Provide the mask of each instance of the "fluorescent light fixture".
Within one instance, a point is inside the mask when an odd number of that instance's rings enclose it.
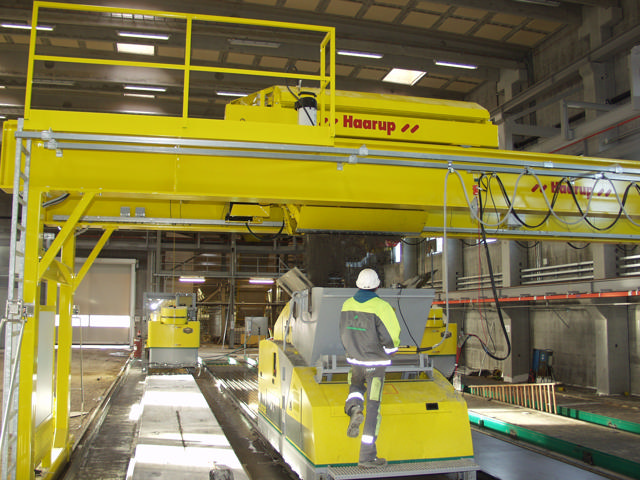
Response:
[[[201,276],[180,276],[179,279],[180,282],[189,283],[203,283],[205,282],[205,278]]]
[[[117,42],[117,49],[118,53],[124,53],[144,55],[155,55],[155,45],[135,44]]]
[[[3,23],[0,26],[4,28],[17,29],[27,30],[31,30],[31,25],[25,24]],[[36,25],[36,30],[41,31],[54,31],[54,26],[39,25],[37,27]]]
[[[394,83],[408,85],[413,85],[419,81],[426,73],[422,71],[406,70],[404,69],[394,68],[381,80],[384,82]]]
[[[221,96],[239,97],[243,97],[247,95],[246,93],[235,92],[221,91],[216,91],[216,95]]]
[[[162,92],[160,93],[166,92],[166,88],[162,87],[147,86],[141,85],[125,85],[124,88],[126,90],[142,91],[155,92]]]
[[[258,284],[269,285],[274,284],[274,280],[270,278],[250,278],[249,281],[250,284]]]
[[[437,60],[433,62],[437,65],[449,67],[474,70],[478,68],[478,66],[476,65],[469,64],[453,63],[455,62],[439,61]]]
[[[243,39],[228,39],[229,44],[239,46],[249,46],[267,48],[279,48],[282,44],[275,42],[262,41],[258,41]]]
[[[4,89],[7,87],[4,85],[0,85],[0,89]]]
[[[123,93],[123,96],[129,97],[133,97],[144,98],[152,99],[156,98],[156,96],[151,94],[131,93]]]
[[[337,53],[338,55],[358,57],[377,59],[379,59],[383,58],[383,54],[372,53],[366,52],[353,51],[343,50],[338,50]]]
[[[168,40],[171,36],[168,34],[159,34],[147,33],[127,32],[123,32],[117,31],[117,35],[121,37],[134,38],[138,38],[156,40]]]
[[[0,115],[0,119],[6,119],[6,116],[2,115]]]

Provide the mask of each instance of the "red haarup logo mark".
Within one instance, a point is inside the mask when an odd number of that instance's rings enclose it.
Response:
[[[387,135],[391,135],[397,128],[396,123],[392,121],[378,120],[364,119],[345,114],[342,117],[342,127],[346,128],[366,130],[376,130],[386,132]],[[405,134],[408,131],[413,134],[419,129],[419,124],[413,125],[407,123],[402,127],[400,131]],[[325,124],[329,122],[328,118],[325,118],[324,122]],[[334,123],[338,123],[338,119],[336,119]]]
[[[410,124],[405,124],[401,130],[403,133],[407,131],[411,127],[410,133],[414,133],[419,129],[419,125],[415,124],[412,128]]]
[[[584,196],[588,198],[594,195],[607,197],[611,195],[612,191],[610,188],[605,190],[603,187],[594,192],[593,187],[574,185],[573,188],[573,192],[577,195]],[[551,182],[551,193],[568,194],[572,193],[569,187],[566,183],[559,184],[561,182]],[[532,187],[531,192],[535,192],[539,190],[541,185],[537,184]],[[549,186],[545,184],[541,188],[546,191]]]

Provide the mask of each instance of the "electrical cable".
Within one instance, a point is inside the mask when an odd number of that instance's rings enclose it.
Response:
[[[426,242],[428,238],[424,237],[422,238],[416,242],[409,242],[404,239],[401,239],[401,242],[407,245],[412,246],[416,246]]]
[[[302,108],[311,125],[311,126],[315,126],[316,122],[312,119],[308,112],[306,108],[301,105],[300,109],[301,108]],[[293,92],[288,84],[284,84],[289,92],[296,100],[296,102],[300,102],[300,97],[298,96]],[[287,68],[287,73],[294,72],[294,73],[298,73],[297,69],[294,65]]]
[[[245,225],[248,231],[252,236],[261,241],[269,241],[277,239],[280,235],[284,229],[285,225],[285,223],[283,220],[282,225],[277,233],[273,235],[267,236],[261,236],[254,232],[250,227],[248,221]]]
[[[401,306],[400,303],[400,298],[402,295],[403,289],[399,289],[398,308],[399,313],[402,320],[411,339],[416,347],[416,353],[420,353],[421,351],[420,345],[418,343],[413,336],[411,331],[402,312]]]
[[[587,248],[592,244],[589,242],[587,242],[584,246],[580,247],[574,245],[570,242],[566,242],[568,246],[575,250],[582,250]]]
[[[483,343],[483,349],[489,356],[495,360],[505,360],[511,355],[511,342],[508,335],[504,321],[502,310],[497,290],[488,243],[486,237],[486,231],[483,224],[480,224],[480,229],[483,243],[485,248],[485,252],[487,260],[487,265],[492,291],[500,323],[507,345],[507,352],[504,356],[500,357],[489,351],[489,350]],[[479,211],[480,217],[482,219],[483,212]],[[478,196],[481,196],[480,191]]]
[[[42,207],[45,208],[57,205],[61,203],[65,200],[71,195],[67,192],[55,198],[42,203]]]

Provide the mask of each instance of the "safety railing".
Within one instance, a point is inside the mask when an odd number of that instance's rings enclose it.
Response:
[[[196,276],[203,276],[213,278],[224,278],[232,276],[239,278],[262,277],[279,277],[296,266],[302,268],[303,263],[302,254],[294,254],[286,255],[287,259],[282,259],[284,255],[241,253],[237,255],[233,266],[233,254],[226,252],[219,253],[206,253],[189,257],[181,261],[176,258],[169,258],[163,262],[160,275],[169,277],[185,275]]]
[[[521,269],[521,285],[527,285],[564,281],[571,281],[592,280],[594,277],[594,261],[578,262],[565,264],[523,269]]]
[[[44,72],[53,65],[59,66],[63,64],[100,66],[118,69],[156,69],[166,72],[165,76],[175,82],[182,75],[181,85],[175,85],[182,89],[181,117],[189,118],[189,102],[190,80],[193,75],[211,74],[211,84],[218,78],[225,76],[249,76],[282,79],[286,81],[307,81],[316,82],[319,90],[318,107],[320,114],[328,113],[330,118],[335,117],[335,29],[331,27],[241,18],[145,10],[34,1],[31,28],[25,103],[25,118],[29,118],[33,98],[34,72]],[[318,41],[319,58],[305,59],[319,64],[318,73],[305,73],[254,68],[234,68],[218,61],[199,61],[197,53],[203,55],[193,41],[195,35],[200,45],[207,42],[205,35],[217,34],[216,40],[232,53],[236,53],[242,48],[269,47],[269,53],[273,55],[279,43],[234,38],[229,32],[240,28],[263,38],[266,34],[272,38],[303,38],[312,43]],[[148,61],[137,61],[138,57],[146,56],[110,52],[105,54],[103,46],[86,55],[86,49],[68,49],[74,55],[47,54],[47,45],[60,43],[56,36],[56,29],[67,30],[75,19],[81,26],[106,27],[110,30],[103,34],[112,40],[123,34],[121,26],[130,24],[130,29],[144,31],[149,39],[157,38],[165,30],[171,32],[171,37],[177,37],[173,45],[149,45],[153,52],[147,54]],[[166,61],[154,61],[155,53],[161,49],[166,52],[179,52],[183,55],[174,59],[169,53],[162,58]],[[48,24],[53,11],[58,14],[65,11],[68,18],[60,20],[61,25]],[[61,85],[61,80],[48,77],[37,81],[53,85]],[[109,21],[119,20],[110,27]],[[70,43],[68,37],[64,43],[67,47]],[[63,80],[69,85],[74,84],[69,80]],[[209,53],[218,53],[213,47]],[[85,44],[100,43],[92,40]]]
[[[627,276],[640,276],[640,255],[630,255],[618,258],[617,263],[618,275],[622,277]]]
[[[496,385],[468,386],[471,394],[477,396],[506,403],[549,413],[557,413],[555,393],[555,383],[538,383],[534,384]]]
[[[485,288],[491,288],[491,277],[488,273],[483,275],[463,276],[456,277],[456,281],[457,289],[460,290],[470,289]],[[494,280],[497,287],[502,287],[502,272],[494,273]]]

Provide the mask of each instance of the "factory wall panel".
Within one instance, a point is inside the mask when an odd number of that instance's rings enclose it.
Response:
[[[547,308],[534,309],[531,313],[532,343],[532,349],[549,350],[553,351],[552,365],[555,379],[563,383],[588,387],[596,387],[596,353],[595,324],[597,312],[593,309],[577,305],[572,306],[560,305]]]
[[[74,304],[78,306],[79,318],[74,319],[73,339],[74,343],[97,344],[123,344],[130,343],[131,335],[131,323],[134,310],[135,281],[134,272],[135,260],[125,259],[97,259],[94,263],[76,291],[74,298]],[[78,260],[76,267],[77,272],[84,261]],[[80,321],[82,321],[82,333],[80,329]]]

